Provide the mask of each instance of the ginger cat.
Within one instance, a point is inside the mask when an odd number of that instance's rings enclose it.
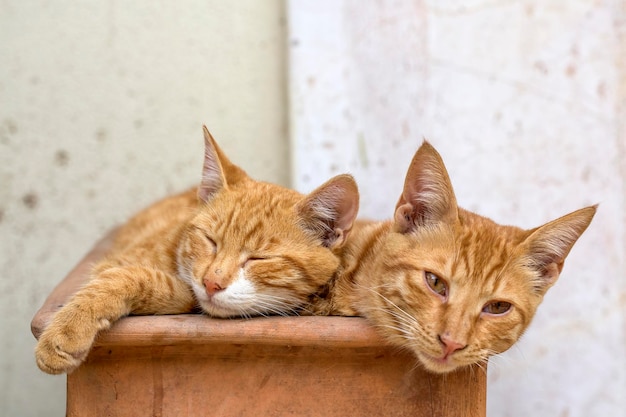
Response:
[[[569,251],[588,226],[596,211],[596,206],[584,208],[531,230],[499,225],[488,219],[458,207],[449,177],[441,157],[429,143],[424,142],[415,155],[408,170],[403,191],[397,204],[393,220],[380,223],[357,222],[342,255],[342,268],[311,307],[314,314],[349,315],[363,315],[390,344],[412,351],[425,369],[437,373],[449,372],[463,366],[486,362],[488,356],[506,351],[519,339],[531,321],[545,293],[557,280]]]
[[[175,314],[196,311],[198,307],[208,315],[216,317],[247,317],[260,315],[297,313],[307,302],[310,295],[325,285],[341,264],[336,252],[345,242],[357,213],[359,196],[356,184],[350,175],[338,175],[306,196],[273,184],[255,181],[227,159],[205,127],[205,156],[201,183],[198,188],[163,200],[140,212],[119,230],[110,254],[95,266],[88,282],[56,314],[39,339],[36,349],[37,364],[43,371],[53,374],[70,372],[80,365],[87,355],[98,333],[122,317],[131,314]]]

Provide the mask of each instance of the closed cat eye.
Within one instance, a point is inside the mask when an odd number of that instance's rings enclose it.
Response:
[[[495,301],[485,305],[482,310],[485,313],[496,315],[500,315],[506,313],[511,309],[512,305],[511,303],[502,301]]]
[[[212,246],[217,247],[217,245],[216,243],[208,234],[204,233],[204,236],[206,239]]]
[[[447,297],[448,293],[448,287],[446,282],[442,279],[433,273],[425,270],[425,280],[430,289],[435,293],[443,297]]]
[[[251,257],[247,258],[243,265],[243,267],[247,266],[250,262],[261,261],[266,260],[269,258],[257,257]]]

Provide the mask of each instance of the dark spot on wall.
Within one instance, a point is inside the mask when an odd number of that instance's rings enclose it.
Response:
[[[3,221],[4,217],[4,209],[0,208],[0,224]]]
[[[139,129],[143,127],[144,123],[145,122],[141,119],[136,119],[133,123],[135,129]]]
[[[541,61],[536,61],[534,64],[534,68],[538,71],[544,74],[547,74],[548,72],[548,68],[545,62]]]
[[[67,166],[67,165],[69,161],[69,155],[67,151],[62,149],[56,152],[55,155],[54,160],[55,158],[55,163],[59,166]]]
[[[35,193],[31,192],[26,194],[22,197],[22,201],[25,206],[30,209],[34,209],[37,207],[39,200],[38,196]]]
[[[402,123],[402,136],[405,138],[409,138],[411,134],[411,132],[409,124],[407,120],[404,120]]]
[[[574,64],[570,64],[566,67],[565,72],[565,74],[569,77],[574,77],[577,71],[576,67]]]
[[[597,93],[600,98],[605,98],[606,96],[606,85],[604,81],[603,81],[599,83],[597,87]]]
[[[98,142],[104,142],[106,139],[108,134],[105,128],[100,128],[95,132],[95,136]]]
[[[588,182],[591,176],[591,171],[589,167],[586,167],[581,174],[581,180],[584,182]]]
[[[6,119],[5,122],[7,129],[10,134],[14,134],[18,132],[18,127],[16,123],[12,120],[10,119]]]
[[[39,77],[37,76],[32,76],[29,81],[30,81],[31,85],[38,85],[40,81]]]
[[[85,193],[85,197],[90,200],[94,199],[96,196],[96,192],[95,190],[90,188]]]

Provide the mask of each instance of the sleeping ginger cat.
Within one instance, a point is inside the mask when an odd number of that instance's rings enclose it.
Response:
[[[423,367],[432,372],[445,373],[467,365],[485,362],[489,356],[505,351],[519,339],[531,321],[545,293],[557,280],[569,251],[588,226],[596,211],[596,206],[587,207],[531,230],[499,225],[488,219],[458,207],[448,174],[440,156],[432,146],[425,141],[411,162],[393,220],[380,223],[357,222],[342,255],[342,268],[310,308],[314,314],[349,315],[363,315],[388,342],[413,352]]]
[[[52,374],[70,372],[80,365],[87,355],[98,332],[109,328],[113,322],[128,314],[172,314],[192,312],[199,308],[209,315],[217,317],[247,317],[258,315],[297,313],[311,294],[327,283],[341,263],[336,252],[345,242],[358,210],[358,191],[353,178],[345,174],[335,177],[306,196],[279,186],[250,179],[245,172],[230,162],[204,127],[205,155],[201,184],[198,189],[165,199],[140,212],[118,231],[110,254],[95,266],[88,282],[56,314],[39,339],[36,349],[37,364],[44,371]]]

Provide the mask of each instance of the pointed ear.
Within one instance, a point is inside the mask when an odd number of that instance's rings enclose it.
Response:
[[[358,188],[352,176],[343,174],[334,177],[316,189],[304,198],[296,207],[302,225],[305,230],[321,240],[326,247],[335,248],[344,244],[356,218],[359,206],[359,197]]]
[[[555,283],[563,267],[565,259],[575,243],[589,225],[597,210],[597,205],[578,210],[530,231],[530,235],[525,240],[522,247],[525,252],[524,264],[537,272],[537,280],[533,284],[536,290],[543,294]]]
[[[248,176],[245,172],[230,162],[223,152],[218,146],[215,140],[205,126],[203,126],[204,139],[205,145],[204,159],[201,184],[198,189],[198,198],[203,202],[207,202],[214,194],[222,189],[227,189],[229,185],[233,185]]]
[[[455,195],[446,169],[440,154],[425,140],[416,153],[409,167],[406,177],[403,191],[397,204],[394,218],[396,231],[403,233],[408,233],[421,226],[433,223],[455,221],[458,217],[458,210]]]

